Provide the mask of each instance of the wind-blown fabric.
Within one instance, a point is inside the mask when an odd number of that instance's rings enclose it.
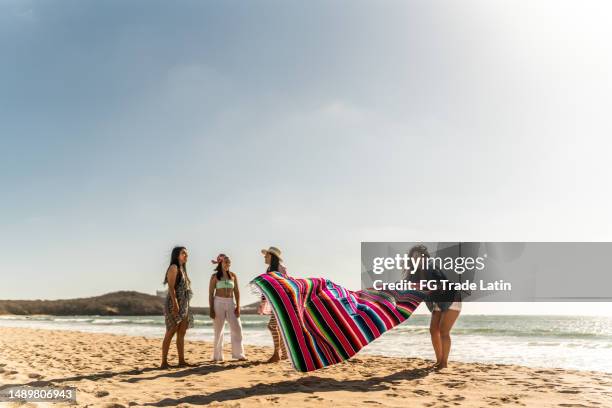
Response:
[[[423,299],[423,293],[411,291],[383,291],[369,290],[351,291],[324,278],[295,278],[275,272],[270,272],[258,276],[251,282],[264,295],[271,306],[276,317],[291,361],[296,370],[306,372],[315,370],[347,360],[384,333],[408,319]]]

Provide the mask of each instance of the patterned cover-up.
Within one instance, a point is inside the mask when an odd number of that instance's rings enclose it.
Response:
[[[188,328],[194,328],[194,319],[193,314],[190,308],[190,302],[193,296],[189,280],[184,272],[181,272],[182,274],[175,289],[176,296],[179,306],[178,316],[176,318],[172,313],[173,307],[171,298],[169,294],[166,297],[164,304],[164,311],[166,328],[170,330],[176,327],[186,318],[188,322]]]
[[[274,272],[269,272],[256,277],[251,283],[264,295],[271,306],[277,319],[290,358],[295,369],[304,372],[312,371],[347,360],[368,344],[390,329],[407,320],[423,299],[424,293],[412,291],[382,291],[370,290],[350,291],[324,278],[294,278]]]

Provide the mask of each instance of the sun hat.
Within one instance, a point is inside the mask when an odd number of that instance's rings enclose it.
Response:
[[[281,255],[281,250],[276,247],[272,246],[271,246],[267,249],[262,249],[261,252],[264,256],[265,255],[268,253],[270,253],[278,257],[281,262],[283,261]]]

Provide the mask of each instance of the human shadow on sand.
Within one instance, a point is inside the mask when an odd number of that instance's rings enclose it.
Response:
[[[179,378],[195,374],[204,375],[240,367],[250,367],[260,364],[260,362],[254,361],[248,361],[243,363],[225,365],[210,363],[205,363],[184,369],[179,369],[175,367],[163,370],[158,367],[148,367],[140,369],[133,369],[122,371],[107,371],[90,374],[77,375],[69,377],[40,380],[32,381],[27,383],[9,384],[4,384],[0,385],[0,390],[18,386],[40,387],[69,382],[76,382],[86,380],[94,381],[121,376],[134,376],[120,381],[134,383],[145,380],[151,380],[163,377],[175,378]],[[158,375],[142,378],[137,376],[153,371],[157,372],[162,371]]]
[[[426,377],[431,371],[426,369],[411,369],[397,372],[390,375],[359,380],[338,380],[330,378],[314,376],[308,376],[296,380],[282,381],[270,384],[260,383],[250,386],[234,388],[220,391],[205,395],[193,395],[175,399],[171,398],[166,398],[157,402],[142,404],[146,406],[166,407],[173,406],[185,403],[196,405],[205,405],[216,401],[221,402],[256,396],[265,396],[273,394],[309,393],[337,391],[362,392],[367,391],[381,391],[390,389],[391,383],[403,380],[413,380]]]
[[[161,373],[157,375],[146,377],[136,377],[120,380],[123,382],[134,383],[166,377],[167,378],[180,378],[192,375],[204,375],[236,368],[246,368],[256,366],[263,363],[259,361],[247,361],[245,362],[230,364],[224,364],[212,363],[204,364],[187,369],[178,371],[173,371]]]

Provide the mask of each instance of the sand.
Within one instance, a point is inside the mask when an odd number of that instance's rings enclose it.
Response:
[[[78,406],[112,407],[143,406],[166,407],[174,406],[257,407],[473,407],[516,406],[541,407],[612,407],[612,374],[558,369],[537,369],[508,365],[492,365],[472,363],[454,363],[447,369],[437,372],[426,369],[432,362],[420,359],[392,358],[359,355],[345,363],[308,374],[295,372],[288,361],[271,365],[264,362],[271,352],[267,347],[245,347],[251,361],[216,364],[209,361],[211,345],[204,342],[186,341],[186,360],[199,365],[185,368],[158,369],[161,339],[75,332],[9,328],[0,328],[0,383],[4,387],[17,384],[65,386],[77,386]],[[60,406],[41,403],[28,403],[21,407]],[[176,363],[176,352],[173,346],[170,357],[171,364]],[[20,406],[16,403],[4,403],[4,406]]]

